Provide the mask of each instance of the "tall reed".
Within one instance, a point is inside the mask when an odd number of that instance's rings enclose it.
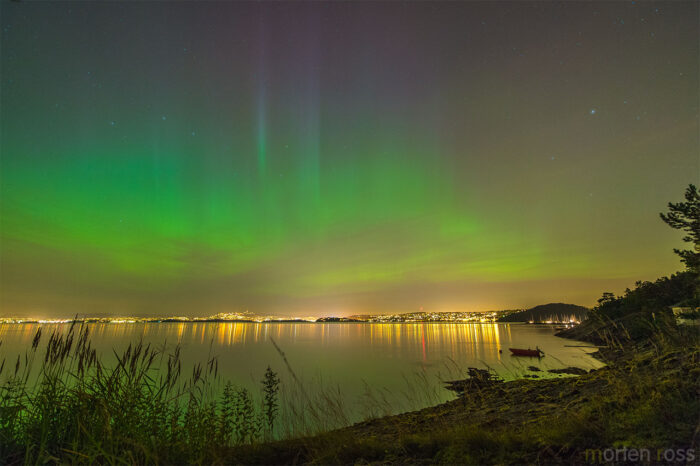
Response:
[[[212,462],[229,446],[261,441],[265,437],[269,438],[277,420],[278,386],[267,383],[264,397],[259,401],[246,389],[227,384],[219,396],[214,395],[213,386],[218,377],[218,362],[213,356],[203,364],[195,364],[188,376],[183,375],[179,345],[168,353],[141,342],[129,345],[122,353],[113,352],[114,362],[107,365],[90,343],[89,326],[73,324],[64,334],[55,329],[41,349],[42,329],[38,330],[29,349],[11,363],[3,359],[0,363],[0,459],[7,464],[32,464],[49,462],[132,463]],[[266,380],[274,380],[275,374],[269,373]]]

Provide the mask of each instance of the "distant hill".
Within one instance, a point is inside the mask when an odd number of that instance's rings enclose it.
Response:
[[[362,321],[357,319],[346,317],[322,317],[317,319],[316,318],[316,322],[322,323],[333,322],[364,322]]]
[[[559,303],[548,303],[550,304],[539,305],[527,310],[514,313],[498,319],[498,322],[544,322],[548,321],[559,322],[568,322],[571,318],[580,322],[588,316],[589,309],[585,307],[571,304]]]

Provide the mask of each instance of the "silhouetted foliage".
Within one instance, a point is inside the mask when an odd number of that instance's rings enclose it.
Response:
[[[670,226],[675,229],[682,230],[688,234],[682,238],[684,242],[692,243],[694,246],[693,250],[686,250],[674,249],[674,252],[679,255],[688,268],[696,272],[700,271],[700,193],[694,184],[690,184],[685,192],[685,202],[673,203],[668,203],[669,213],[660,213],[661,219]]]
[[[689,271],[675,273],[670,277],[663,277],[653,282],[645,281],[637,281],[634,289],[626,289],[623,295],[617,297],[612,293],[606,292],[598,301],[598,305],[594,308],[594,312],[600,313],[612,319],[618,318],[627,314],[640,312],[645,313],[659,312],[671,306],[679,304],[691,304],[694,297],[696,282],[696,274]]]
[[[274,428],[274,424],[278,411],[278,402],[277,397],[279,389],[280,380],[275,372],[268,366],[262,382],[263,388],[263,410],[269,434],[272,434]]]
[[[271,412],[259,409],[249,390],[226,383],[221,395],[212,392],[218,377],[216,359],[211,357],[206,364],[195,364],[190,377],[183,377],[180,371],[180,345],[170,355],[141,342],[131,345],[122,353],[114,353],[117,364],[110,364],[92,347],[87,324],[76,328],[74,322],[66,334],[56,329],[49,337],[44,354],[41,353],[42,328],[38,330],[25,357],[6,362],[0,355],[0,464],[86,463],[91,464],[119,463],[148,464],[220,463],[218,459],[229,447],[263,441],[263,427]],[[273,391],[263,393],[266,400],[273,399],[276,408],[277,384]],[[277,376],[267,371],[266,380]],[[167,362],[167,367],[160,367],[160,361]]]

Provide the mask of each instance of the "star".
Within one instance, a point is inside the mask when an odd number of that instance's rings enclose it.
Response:
[[[168,118],[164,115],[161,117],[163,121],[164,121]]]
[[[597,109],[593,108],[588,112],[592,115],[595,115],[597,113]]]

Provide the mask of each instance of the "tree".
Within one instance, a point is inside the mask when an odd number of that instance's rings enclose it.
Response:
[[[682,230],[688,234],[682,238],[684,242],[693,243],[693,250],[686,250],[674,249],[674,252],[679,255],[689,270],[697,273],[700,272],[700,193],[694,184],[690,184],[685,192],[685,202],[673,203],[668,204],[669,213],[660,213],[661,219],[670,226],[675,229]]]

